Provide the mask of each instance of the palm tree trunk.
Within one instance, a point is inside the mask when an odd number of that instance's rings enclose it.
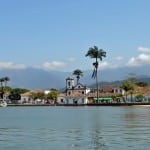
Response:
[[[96,83],[97,95],[97,103],[98,101],[99,95],[99,91],[98,78],[98,71],[97,73],[98,69],[98,62],[96,57],[96,67],[95,65],[96,69]]]
[[[1,89],[1,93],[0,98],[3,99],[3,81],[0,81]]]
[[[96,83],[97,95],[97,103],[98,101],[99,96],[99,92],[98,79],[98,75],[96,73]]]

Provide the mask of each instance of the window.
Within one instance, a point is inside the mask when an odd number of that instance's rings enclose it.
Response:
[[[62,104],[63,103],[63,99],[61,99]]]
[[[84,91],[82,91],[82,94],[84,94]]]
[[[76,99],[73,99],[73,103],[76,104],[78,103]]]
[[[68,85],[69,87],[71,84],[69,80]]]
[[[84,98],[82,98],[82,103],[84,103]]]
[[[68,105],[69,101],[67,98],[67,101],[66,99]]]

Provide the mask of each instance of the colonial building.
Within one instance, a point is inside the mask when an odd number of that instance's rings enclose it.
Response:
[[[44,104],[45,102],[45,100],[43,99],[38,98],[34,99],[33,96],[35,94],[39,93],[43,93],[47,95],[50,91],[51,90],[44,90],[39,89],[35,90],[32,90],[23,94],[21,94],[21,99],[17,102],[22,104],[22,103],[26,104],[24,103],[33,104]]]
[[[101,88],[101,92],[105,94],[105,95],[109,94],[107,95],[112,94],[110,95],[114,94],[118,94],[125,95],[125,90],[118,86],[112,85],[106,85]]]
[[[83,85],[80,83],[75,84],[74,79],[70,77],[69,76],[66,80],[66,88],[65,92],[60,94],[57,99],[57,103],[62,104],[87,104],[88,102],[88,93],[90,92],[90,88],[87,88],[89,87]]]

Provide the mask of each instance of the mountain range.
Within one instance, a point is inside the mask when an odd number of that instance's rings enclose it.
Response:
[[[30,68],[26,68],[28,69],[14,69],[16,70],[8,69],[4,69],[0,70],[0,78],[6,76],[8,76],[10,79],[8,85],[12,87],[26,88],[29,89],[48,89],[53,88],[60,89],[65,88],[65,79],[69,76],[73,77],[72,74],[73,70],[72,72],[54,71],[47,71],[40,69]],[[150,71],[149,66],[143,66],[141,67],[122,67],[118,68],[110,69],[99,70],[98,74],[99,82],[107,84],[117,84],[118,82],[119,81],[127,79],[129,74],[131,73],[135,74],[137,78],[143,81],[149,82],[150,84]],[[84,75],[81,77],[80,82],[88,86],[93,85],[95,84],[95,80],[91,78],[92,70],[87,70],[83,71],[82,69]],[[74,78],[76,79],[75,75]]]

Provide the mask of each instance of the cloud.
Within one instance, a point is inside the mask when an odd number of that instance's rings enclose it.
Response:
[[[73,62],[77,59],[73,57],[69,57],[71,58],[68,58],[69,63],[70,62]]]
[[[26,67],[26,65],[22,64],[16,64],[12,62],[0,62],[0,69],[25,69]]]
[[[47,70],[51,70],[55,69],[55,70],[64,68],[66,65],[66,63],[65,62],[57,61],[54,61],[50,62],[46,62],[42,65],[42,69],[43,68]]]
[[[138,55],[140,56],[134,57],[133,57],[128,61],[127,66],[139,66],[147,64],[150,64],[150,55],[142,53],[143,54]]]
[[[108,63],[110,62],[104,61],[102,62],[100,62],[99,65],[100,69],[105,69],[112,68],[116,68],[117,66],[113,64]]]
[[[115,61],[116,60],[120,61],[124,59],[123,58],[122,56],[119,56],[115,57]]]
[[[142,47],[138,47],[138,51],[144,53],[150,53],[150,48]]]

